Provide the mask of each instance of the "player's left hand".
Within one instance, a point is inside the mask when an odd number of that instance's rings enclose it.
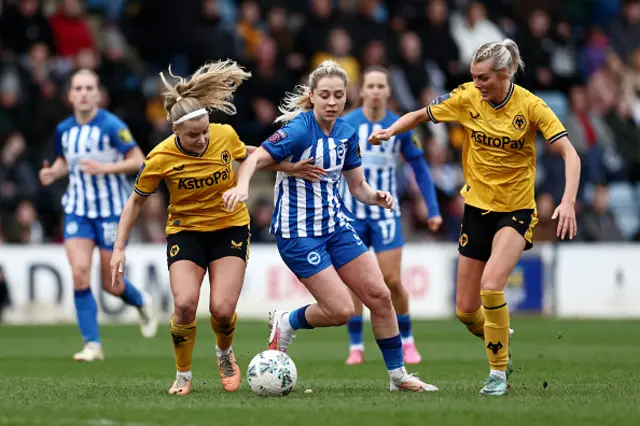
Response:
[[[315,158],[309,158],[292,164],[290,174],[295,177],[300,178],[314,182],[318,182],[321,181],[323,176],[326,176],[326,171],[321,167],[315,165]]]
[[[94,160],[83,159],[79,161],[79,167],[82,172],[91,175],[105,174],[106,173],[104,164]]]
[[[436,232],[439,229],[443,222],[443,220],[441,216],[435,216],[431,218],[428,218],[427,223],[429,228],[432,232]]]
[[[567,235],[570,240],[574,238],[577,232],[577,225],[575,211],[575,204],[568,201],[562,201],[553,213],[552,218],[554,221],[558,217],[557,236],[564,240]]]
[[[248,198],[248,191],[237,186],[230,189],[223,193],[222,197],[223,199],[225,209],[229,211],[235,211],[236,208],[239,202],[245,202]]]
[[[388,192],[384,191],[376,191],[376,205],[377,205],[383,208],[388,209],[391,211],[394,211],[394,199],[392,195]]]
[[[123,276],[124,272],[124,266],[126,258],[125,255],[124,250],[114,249],[110,263],[111,270],[112,284],[113,287],[118,287],[124,285],[124,280]]]

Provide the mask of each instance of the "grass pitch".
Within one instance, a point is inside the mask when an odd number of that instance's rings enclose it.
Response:
[[[181,425],[308,425],[432,425],[509,424],[517,426],[542,425],[638,425],[640,420],[640,322],[606,321],[562,321],[518,316],[511,321],[515,331],[513,346],[515,372],[510,381],[510,395],[499,398],[480,397],[478,393],[488,372],[483,344],[454,321],[416,322],[413,332],[424,359],[420,366],[408,366],[408,370],[440,388],[438,393],[410,394],[389,393],[387,374],[369,328],[366,332],[366,364],[350,367],[344,365],[347,353],[346,328],[300,331],[289,352],[298,367],[299,379],[295,392],[284,398],[262,398],[252,394],[246,381],[246,368],[252,356],[265,348],[268,331],[265,323],[239,321],[234,348],[243,373],[243,383],[239,393],[227,394],[222,390],[215,365],[214,336],[207,321],[200,321],[193,366],[194,376],[192,394],[188,396],[168,396],[167,390],[174,378],[173,354],[167,325],[152,340],[142,340],[136,326],[102,326],[101,331],[107,361],[85,364],[75,363],[70,357],[82,344],[75,326],[0,326],[0,425]]]

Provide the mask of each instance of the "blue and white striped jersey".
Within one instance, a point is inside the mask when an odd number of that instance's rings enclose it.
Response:
[[[400,217],[400,207],[397,195],[397,168],[400,152],[407,161],[419,157],[423,157],[423,151],[413,142],[413,132],[407,132],[393,137],[377,146],[368,143],[368,139],[374,130],[390,127],[399,117],[388,110],[385,116],[380,122],[374,123],[370,122],[364,114],[361,107],[345,115],[343,119],[358,131],[358,141],[362,155],[362,161],[365,177],[368,183],[374,190],[387,191],[391,193],[395,200],[395,207],[393,212],[378,206],[365,205],[352,197],[344,179],[340,185],[340,194],[344,201],[344,205],[358,220]]]
[[[275,205],[270,232],[283,238],[318,237],[333,233],[338,225],[345,224],[348,220],[342,210],[342,200],[338,192],[339,183],[342,177],[342,172],[361,166],[361,159],[355,130],[342,119],[338,118],[329,137],[320,128],[312,111],[301,114],[277,131],[262,144],[277,163],[284,160],[295,162],[309,158],[315,158],[315,164],[323,168],[327,174],[322,181],[314,183],[281,172],[277,173],[275,188]]]
[[[79,161],[85,159],[93,160],[104,163],[122,162],[126,153],[136,146],[135,142],[127,126],[119,118],[107,111],[100,109],[95,117],[89,122],[82,125],[78,123],[73,115],[57,125],[55,135],[55,151],[58,156],[63,156],[67,162],[69,169],[69,182],[67,190],[63,198],[62,203],[65,213],[90,218],[105,218],[120,215],[131,191],[131,187],[124,174],[92,175],[85,174],[80,170]]]

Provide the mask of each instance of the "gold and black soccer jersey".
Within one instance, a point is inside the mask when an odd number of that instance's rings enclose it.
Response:
[[[536,164],[536,133],[538,129],[551,144],[567,134],[566,130],[554,113],[541,99],[522,87],[512,84],[505,100],[497,105],[482,100],[480,92],[475,88],[473,83],[465,83],[448,94],[437,99],[427,107],[429,117],[433,123],[455,121],[460,123],[466,131],[462,158],[466,185],[460,191],[467,204],[487,211],[508,212],[523,209],[535,209],[535,198],[534,191]]]
[[[170,195],[166,234],[171,235],[181,231],[214,231],[231,227],[248,225],[250,220],[246,206],[241,202],[234,212],[225,210],[221,194],[236,185],[236,178],[232,164],[233,160],[244,160],[247,155],[246,147],[231,126],[218,124],[210,124],[210,141],[205,151],[200,155],[194,155],[184,151],[176,135],[171,136],[156,146],[148,155],[138,174],[134,189],[136,193],[145,196],[152,194],[163,178],[167,185]]]

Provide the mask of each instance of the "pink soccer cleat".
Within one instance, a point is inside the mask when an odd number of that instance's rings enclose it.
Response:
[[[274,311],[269,314],[269,326],[271,330],[268,341],[268,349],[286,352],[289,345],[294,337],[294,331],[283,319],[284,315],[288,315],[290,312],[280,311]]]
[[[406,364],[419,364],[422,360],[421,356],[418,351],[415,343],[411,342],[412,343],[405,343],[402,347],[404,360]]]
[[[360,349],[351,349],[349,353],[349,357],[346,361],[346,365],[354,365],[363,364],[364,362],[364,351]]]
[[[422,392],[432,392],[440,390],[436,386],[422,382],[418,377],[412,374],[408,374],[405,372],[404,376],[398,380],[392,379],[390,383],[390,391],[394,392],[397,391]]]

